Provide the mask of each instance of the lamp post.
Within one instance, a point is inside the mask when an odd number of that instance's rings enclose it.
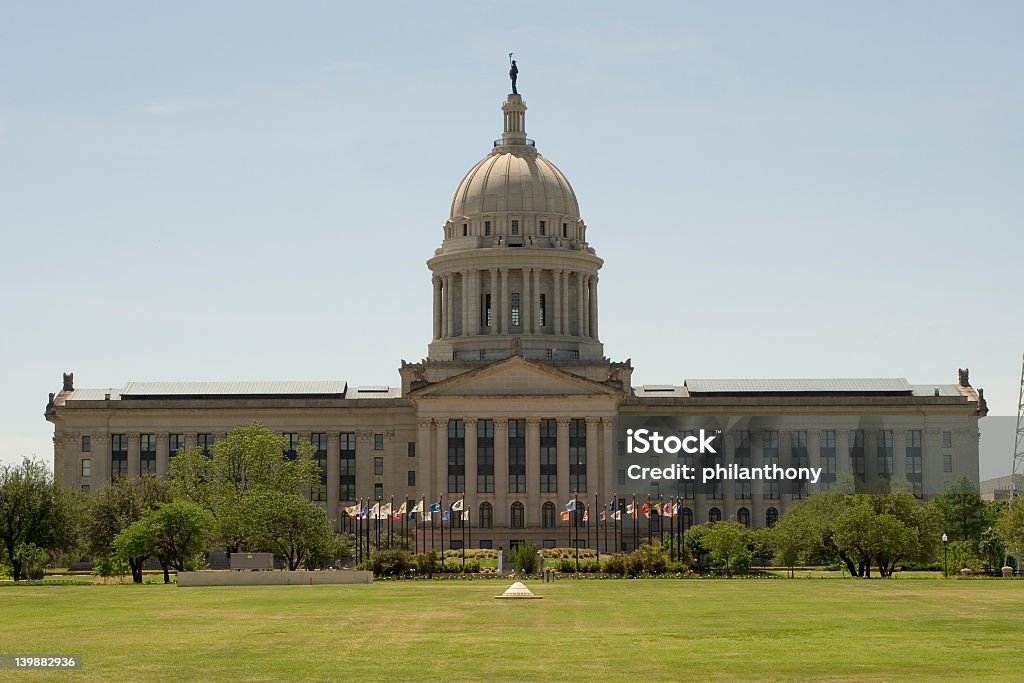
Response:
[[[944,553],[944,577],[948,579],[948,562],[947,564],[948,557],[948,537],[946,533],[943,533],[941,539],[943,543]]]

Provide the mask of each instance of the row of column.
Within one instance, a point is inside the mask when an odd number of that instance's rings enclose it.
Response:
[[[493,501],[495,509],[495,526],[507,526],[510,505],[518,500],[526,506],[526,526],[540,526],[540,507],[542,500],[567,501],[575,493],[570,489],[569,426],[572,418],[556,418],[556,493],[540,492],[540,418],[526,418],[525,456],[526,460],[526,492],[508,492],[509,434],[507,417],[486,418],[494,421],[494,493],[477,492],[477,417],[463,418],[465,428],[465,490],[461,492],[448,492],[448,419],[422,419],[418,421],[417,447],[418,461],[417,481],[419,490],[417,495],[435,502],[442,495],[448,502],[464,497],[467,508],[476,510],[481,500]],[[612,482],[614,425],[613,418],[587,417],[586,422],[586,491],[580,495],[591,501],[595,492],[603,499],[609,496]]]
[[[572,328],[570,301],[575,301],[575,335],[598,339],[598,321],[597,276],[578,271],[531,268],[516,269],[499,268],[483,270],[473,269],[433,276],[433,339],[479,334],[484,327],[481,317],[485,277],[489,279],[489,293],[491,297],[491,324],[484,334],[510,334],[514,329],[523,334],[541,334],[570,335]],[[510,270],[519,272],[521,284],[519,325],[513,325],[511,293],[509,289]],[[539,317],[542,290],[541,275],[549,272],[552,283],[551,298],[545,302],[545,322],[541,327]],[[455,291],[459,281],[459,293]]]

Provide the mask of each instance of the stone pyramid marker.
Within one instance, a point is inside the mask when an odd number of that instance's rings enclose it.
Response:
[[[515,582],[501,595],[494,597],[498,599],[542,599],[542,596],[538,596],[534,594],[521,582]]]

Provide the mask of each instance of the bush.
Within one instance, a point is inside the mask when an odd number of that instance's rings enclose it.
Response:
[[[413,557],[417,575],[432,578],[433,574],[440,571],[440,561],[438,553],[433,550],[418,554]]]
[[[517,573],[524,575],[529,575],[537,572],[538,563],[537,548],[531,543],[525,542],[519,544],[511,554],[511,559],[515,568]]]
[[[615,553],[605,561],[601,568],[604,573],[620,576],[624,576],[627,572],[627,556],[623,553]]]
[[[688,568],[686,562],[669,562],[668,555],[660,543],[655,542],[642,546],[638,549],[630,553],[617,553],[608,558],[600,567],[600,571],[611,575],[636,577],[646,575],[656,575],[668,572],[679,573],[685,572]],[[581,571],[598,571],[596,561],[587,563],[588,568],[584,570],[581,562]]]
[[[402,549],[385,549],[381,550],[374,550],[371,556],[370,566],[375,575],[380,576],[401,576],[407,574],[412,567],[412,557],[408,550]]]
[[[47,551],[32,544],[21,544],[15,548],[14,556],[22,563],[23,578],[29,580],[36,581],[43,580],[45,573],[45,569],[50,560],[50,555]]]

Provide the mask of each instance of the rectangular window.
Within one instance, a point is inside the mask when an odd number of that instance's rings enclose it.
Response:
[[[82,484],[81,487],[81,491],[86,493],[90,492],[90,485],[88,484]]]
[[[487,419],[482,419],[477,421],[477,458],[476,489],[478,493],[495,493],[495,459],[494,426],[493,420]]]
[[[943,431],[942,436],[942,442],[943,448],[952,448],[952,431]]]
[[[908,430],[905,437],[906,441],[906,473],[909,475],[921,475],[923,472],[922,430]]]
[[[509,419],[508,424],[508,493],[526,493],[526,456],[525,419]]]
[[[876,442],[877,470],[879,477],[888,478],[893,474],[893,432],[889,430],[879,430],[877,434]]]
[[[481,549],[493,549],[493,544],[492,540],[488,539],[484,539],[479,541],[478,547]]]
[[[128,446],[127,435],[123,434],[111,434],[111,475],[112,479],[128,475]]]
[[[765,431],[763,434],[763,456],[765,465],[779,465],[779,431]]]
[[[340,438],[340,499],[348,502],[356,499],[356,433],[341,433]]]
[[[463,236],[468,236],[468,224],[463,224],[462,229],[463,227]]]
[[[619,486],[626,486],[626,470],[618,470],[617,479]]]
[[[313,433],[311,436],[311,442],[314,447],[314,452],[313,457],[319,468],[320,474],[320,481],[319,486],[311,487],[310,499],[313,501],[323,501],[327,499],[327,462],[328,450],[327,435],[324,433]]]
[[[944,473],[953,473],[953,456],[950,454],[944,454],[943,457],[943,469]]]
[[[91,435],[83,435],[81,442],[81,451],[86,453],[91,452]]]
[[[791,455],[794,467],[807,467],[809,464],[809,459],[807,441],[808,436],[806,431],[796,431],[791,433]]]
[[[822,431],[820,434],[820,447],[821,465],[823,473],[836,474],[836,431]]]
[[[179,452],[185,448],[185,441],[184,434],[169,434],[168,441],[168,452],[169,460],[176,456]]]
[[[555,419],[542,419],[540,423],[540,493],[557,493],[557,423]]]
[[[87,478],[91,476],[91,458],[86,458],[81,460],[81,475],[83,478]]]
[[[374,450],[379,451],[384,450],[384,434],[376,433],[374,436]]]
[[[448,444],[447,448],[448,472],[448,485],[447,489],[449,493],[461,493],[465,491],[465,426],[463,420],[448,420]]]
[[[521,299],[521,294],[517,292],[511,292],[511,325],[514,327],[518,327],[521,323],[520,319]]]
[[[546,234],[546,224],[544,220],[540,220],[539,223],[539,235],[541,236],[545,236]]]
[[[140,437],[140,474],[156,474],[156,436],[153,434],[142,434]]]
[[[752,495],[751,481],[739,480],[735,482],[735,495],[736,499],[745,500],[751,499]]]
[[[374,457],[374,476],[383,476],[384,472],[384,457]]]
[[[563,223],[562,226],[562,236],[563,238],[567,238],[567,231],[568,233],[567,227],[567,223]]]
[[[416,442],[407,442],[407,457],[416,457]]]
[[[519,222],[516,218],[511,221],[511,235],[519,235]]]
[[[854,474],[863,481],[865,477],[866,466],[865,461],[865,436],[863,430],[853,430],[848,433],[848,439],[851,468]]]
[[[212,434],[197,434],[197,447],[202,450],[203,454],[209,456],[210,454],[210,450],[214,443],[214,440]]]
[[[284,451],[284,457],[289,460],[295,460],[297,457],[297,448],[299,441],[299,435],[296,433],[283,433],[283,437],[286,443]]]
[[[750,436],[749,431],[739,431],[734,433],[735,460],[738,465],[743,466],[749,466],[751,454],[750,441]]]
[[[374,483],[374,499],[378,501],[383,499],[383,483]]]
[[[485,236],[489,236],[492,234],[491,221],[485,221],[484,225],[485,229]]]
[[[416,470],[407,470],[407,487],[416,487]]]
[[[765,481],[763,484],[763,494],[766,499],[775,500],[780,499],[779,490],[779,481]]]
[[[586,422],[581,419],[572,419],[569,426],[569,460],[570,492],[587,492],[587,455]]]

